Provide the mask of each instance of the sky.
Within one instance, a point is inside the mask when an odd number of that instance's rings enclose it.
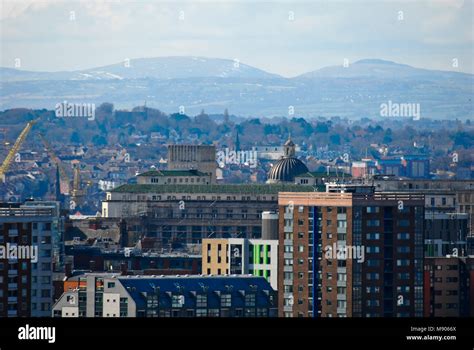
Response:
[[[423,68],[474,73],[474,55],[473,0],[393,0],[351,0],[263,1],[255,0],[213,1],[191,0],[186,1],[118,0],[0,0],[0,66],[26,70],[39,71],[53,71],[86,69],[121,62],[128,58],[171,56],[197,56],[236,59],[243,63],[274,73],[290,77],[327,66],[340,65],[347,59],[349,63],[366,58],[379,58]]]

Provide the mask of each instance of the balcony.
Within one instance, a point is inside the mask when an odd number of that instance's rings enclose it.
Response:
[[[347,281],[339,281],[338,279],[337,283],[337,287],[347,287]]]

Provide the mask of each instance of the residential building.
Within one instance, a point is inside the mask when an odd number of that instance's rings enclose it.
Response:
[[[474,268],[474,257],[451,257],[429,257],[425,258],[425,266],[424,277],[425,281],[424,288],[424,317],[474,317],[474,284]]]
[[[288,317],[421,317],[423,313],[423,235],[424,195],[412,193],[347,193],[338,192],[320,193],[316,192],[302,193],[279,192],[279,211],[280,215],[279,230],[279,315]]]
[[[247,275],[262,276],[271,284],[273,289],[277,290],[278,285],[277,281],[278,273],[278,240],[250,239],[228,238],[230,239],[203,239],[202,244],[202,270],[203,274],[212,275]]]
[[[25,205],[6,203],[1,204],[0,211],[0,317],[45,317],[50,316],[53,297],[53,238],[58,236],[58,206],[43,204],[39,202],[34,205]]]
[[[275,292],[267,281],[263,277],[245,276],[178,276],[174,277],[162,276],[123,276],[108,274],[86,274],[79,278],[74,289],[67,288],[59,300],[55,303],[52,313],[53,317],[273,317],[277,316],[277,301]]]

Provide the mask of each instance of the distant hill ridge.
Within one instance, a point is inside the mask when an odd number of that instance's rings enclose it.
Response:
[[[267,72],[235,60],[216,58],[177,56],[175,57],[137,58],[105,66],[75,71],[45,72],[36,72],[0,67],[0,85],[2,92],[0,99],[0,109],[25,107],[30,108],[54,108],[55,104],[64,100],[81,103],[93,103],[112,102],[117,108],[127,108],[143,104],[145,100],[149,106],[171,113],[178,111],[180,106],[185,106],[186,113],[197,114],[204,108],[208,113],[220,113],[227,107],[234,115],[251,116],[287,116],[291,105],[297,115],[308,117],[325,116],[369,117],[380,116],[380,105],[390,100],[396,103],[420,103],[422,118],[457,118],[464,119],[473,117],[473,98],[474,75],[460,72],[424,69],[376,58],[363,59],[345,66],[341,64],[322,68],[290,78]]]

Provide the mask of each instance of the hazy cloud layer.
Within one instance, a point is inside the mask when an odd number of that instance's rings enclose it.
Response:
[[[16,57],[21,60],[21,69],[54,71],[83,69],[122,61],[127,58],[185,55],[235,59],[268,71],[286,76],[293,76],[328,65],[341,64],[346,57],[351,62],[364,58],[381,58],[426,68],[474,73],[473,60],[474,54],[473,1],[452,0],[411,1],[280,1],[270,2],[248,1],[184,1],[180,2],[109,0],[1,0],[0,10],[1,66],[14,67]],[[452,67],[454,57],[459,61],[459,67]]]

